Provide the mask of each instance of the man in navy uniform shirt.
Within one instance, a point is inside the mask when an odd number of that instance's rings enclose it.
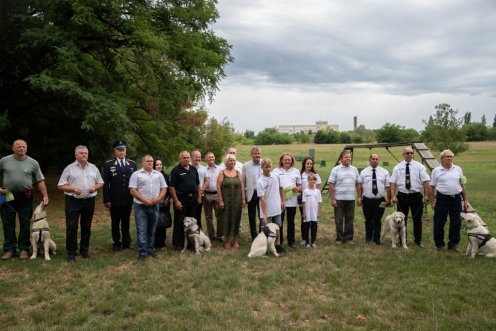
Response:
[[[112,146],[114,148],[115,158],[106,162],[102,173],[104,182],[103,192],[103,196],[105,207],[109,208],[111,217],[111,228],[113,243],[113,250],[118,251],[122,248],[130,248],[131,240],[129,229],[130,223],[130,216],[133,200],[128,187],[130,178],[133,172],[138,169],[135,162],[126,158],[126,142],[121,140],[114,143]]]

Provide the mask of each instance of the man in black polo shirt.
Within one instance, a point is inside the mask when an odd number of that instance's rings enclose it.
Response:
[[[180,162],[177,166],[173,168],[170,174],[170,185],[169,187],[174,206],[174,218],[172,243],[175,250],[182,250],[184,246],[184,234],[183,221],[185,217],[196,217],[196,212],[198,204],[201,203],[201,190],[198,172],[196,168],[190,165],[190,154],[187,150],[180,153]]]

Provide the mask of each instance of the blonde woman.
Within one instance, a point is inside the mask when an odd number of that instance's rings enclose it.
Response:
[[[224,232],[225,248],[230,248],[231,246],[235,248],[239,247],[238,238],[239,240],[239,228],[242,210],[246,203],[245,198],[245,194],[241,172],[235,169],[236,162],[236,158],[234,154],[228,154],[224,159],[225,169],[218,174],[217,181],[217,188],[219,208],[220,210],[219,217],[222,218],[222,223],[224,227]]]

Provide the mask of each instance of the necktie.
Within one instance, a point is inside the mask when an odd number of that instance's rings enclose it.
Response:
[[[124,167],[124,161],[122,160],[120,160],[120,163],[121,167]]]
[[[410,175],[409,163],[406,164],[405,181],[405,186],[407,190],[410,190],[411,186]]]
[[[376,169],[374,168],[371,170],[373,171],[372,176],[372,193],[375,195],[379,194],[378,193],[377,180],[376,173]]]

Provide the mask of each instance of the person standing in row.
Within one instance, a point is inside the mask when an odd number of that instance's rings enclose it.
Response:
[[[430,184],[433,191],[436,190],[436,198],[431,201],[431,206],[434,210],[434,216],[433,220],[434,224],[433,233],[435,245],[438,251],[443,251],[445,246],[444,237],[444,228],[449,214],[450,220],[448,250],[458,251],[457,246],[460,241],[460,236],[462,204],[463,204],[463,211],[466,212],[469,205],[465,188],[463,171],[460,167],[453,164],[454,153],[448,149],[440,153],[441,164],[432,171],[432,176]]]
[[[180,153],[180,162],[177,166],[173,168],[170,174],[170,193],[173,200],[174,208],[173,236],[172,243],[175,250],[181,251],[184,246],[184,225],[183,221],[185,217],[197,217],[196,213],[198,205],[201,201],[201,190],[198,172],[196,168],[190,165],[190,154],[187,150]]]
[[[142,159],[142,168],[132,174],[129,184],[130,193],[133,197],[135,220],[137,232],[138,260],[145,260],[147,256],[154,256],[154,242],[155,230],[158,222],[159,212],[159,204],[165,196],[167,189],[167,185],[163,175],[159,172],[153,169],[153,157],[150,155],[145,155]]]
[[[159,203],[159,220],[156,227],[155,232],[154,248],[158,250],[165,249],[166,245],[166,230],[167,228],[165,224],[167,220],[172,221],[172,216],[170,210],[170,193],[167,189],[165,196]],[[161,173],[164,178],[167,188],[170,183],[170,178],[169,174],[165,173],[163,161],[159,158],[155,158],[154,161],[153,169]]]
[[[274,173],[278,175],[282,186],[284,187],[286,200],[285,203],[285,208],[282,212],[281,221],[284,225],[284,219],[287,215],[287,242],[289,247],[296,248],[295,239],[295,224],[294,222],[296,213],[296,209],[298,204],[297,199],[297,194],[301,192],[301,178],[300,171],[294,167],[294,157],[289,153],[285,153],[281,155],[278,168],[274,170]],[[283,229],[281,226],[281,245],[283,242]]]
[[[251,150],[251,160],[243,164],[242,171],[243,180],[243,184],[245,188],[245,193],[247,201],[248,207],[248,214],[250,230],[250,233],[252,241],[257,237],[260,227],[257,228],[257,210],[258,212],[258,218],[260,218],[259,200],[256,189],[257,182],[260,177],[261,173],[261,165],[260,161],[261,157],[261,151],[259,147],[253,147]]]
[[[319,191],[321,183],[321,179],[314,167],[314,161],[310,156],[306,156],[302,162],[301,177],[301,187],[302,193],[308,186],[308,177],[312,174],[316,176],[316,187]],[[302,239],[301,244],[306,246],[307,242],[303,239],[304,227],[303,214],[302,195],[298,196],[298,200],[301,218],[301,233]]]
[[[74,262],[78,247],[77,240],[78,222],[80,223],[81,231],[81,235],[79,251],[82,258],[89,258],[89,243],[91,232],[91,228],[95,205],[95,198],[99,189],[103,187],[104,182],[97,167],[88,161],[89,152],[86,146],[80,145],[75,148],[75,153],[76,161],[68,165],[64,170],[58,183],[58,188],[64,192],[65,196],[66,236],[66,246],[69,262]]]
[[[281,246],[282,224],[282,220],[281,215],[282,211],[285,207],[285,201],[284,190],[278,175],[272,172],[271,173],[272,165],[272,161],[268,158],[261,159],[262,174],[257,183],[257,195],[259,199],[261,214],[260,222],[264,228],[269,223],[276,223],[280,228],[277,234],[276,245],[276,249],[278,253],[283,253],[285,249]]]
[[[207,226],[207,231],[211,240],[216,239],[222,242],[223,232],[223,227],[221,218],[219,216],[219,209],[217,186],[217,179],[221,168],[215,164],[215,156],[212,152],[208,152],[205,157],[207,164],[206,174],[205,176],[203,188],[204,196],[203,203],[205,211],[205,215]],[[216,228],[214,227],[213,218],[213,213],[215,213],[216,221]]]
[[[217,189],[219,200],[220,217],[224,227],[224,232],[225,248],[231,248],[229,247],[239,248],[239,242],[238,244],[241,215],[242,211],[246,204],[244,188],[243,186],[241,173],[234,168],[236,163],[236,158],[234,154],[229,154],[224,158],[225,169],[219,173],[217,181]]]
[[[27,155],[27,143],[23,140],[19,139],[13,142],[12,148],[13,154],[0,159],[0,175],[2,175],[2,184],[0,188],[0,194],[3,195],[8,192],[12,193],[14,197],[13,201],[6,202],[0,206],[0,212],[3,225],[4,241],[3,248],[4,254],[1,259],[8,260],[15,256],[18,247],[20,251],[19,259],[27,259],[30,246],[30,219],[32,215],[33,187],[36,185],[42,196],[43,203],[47,205],[49,200],[44,177],[37,161]],[[20,228],[19,233],[19,237],[16,236],[16,213],[18,215]]]
[[[199,202],[197,207],[196,214],[195,218],[196,218],[198,226],[202,229],[202,221],[201,223],[202,215],[203,199],[204,195],[203,188],[206,172],[207,167],[200,164],[201,160],[201,152],[198,150],[194,150],[196,151],[191,152],[191,156],[192,160],[191,165],[193,166],[197,169],[199,178],[200,186],[200,194],[201,202]]]
[[[390,179],[389,172],[385,169],[379,166],[380,159],[378,154],[371,154],[369,157],[369,166],[360,172],[360,179],[362,196],[358,196],[358,203],[362,204],[362,208],[365,219],[365,226],[366,242],[370,242],[373,240],[375,244],[380,245],[380,240],[382,223],[381,222],[385,209],[390,203],[391,198],[389,179]]]
[[[126,142],[121,140],[113,144],[115,158],[106,162],[104,166],[102,175],[104,183],[103,190],[103,200],[105,207],[110,210],[111,222],[111,231],[113,242],[113,250],[118,251],[122,248],[126,249],[130,248],[131,242],[130,229],[130,216],[132,208],[133,199],[129,191],[129,180],[132,174],[137,168],[135,162],[126,158]]]
[[[355,197],[355,189],[360,197],[361,195],[361,189],[359,179],[359,174],[357,168],[351,165],[351,152],[348,150],[343,150],[340,155],[341,164],[333,168],[328,181],[329,185],[329,194],[332,205],[334,209],[336,229],[336,244],[347,243],[353,244],[354,231]]]
[[[430,199],[431,192],[429,183],[430,178],[426,171],[425,165],[413,160],[414,153],[412,148],[408,146],[403,149],[403,154],[404,160],[395,166],[392,173],[390,181],[390,186],[392,202],[397,205],[397,210],[401,212],[406,216],[405,221],[406,226],[409,210],[413,219],[414,237],[415,244],[420,248],[425,248],[422,239],[422,218],[424,203],[427,203]],[[422,188],[424,191],[424,197],[422,197]],[[398,190],[397,195],[395,190]]]
[[[317,177],[315,174],[310,174],[307,178],[307,188],[302,193],[302,198],[303,216],[302,220],[303,224],[302,231],[302,236],[306,243],[306,248],[316,248],[316,242],[318,223],[320,221],[322,197],[320,190],[316,187]]]

